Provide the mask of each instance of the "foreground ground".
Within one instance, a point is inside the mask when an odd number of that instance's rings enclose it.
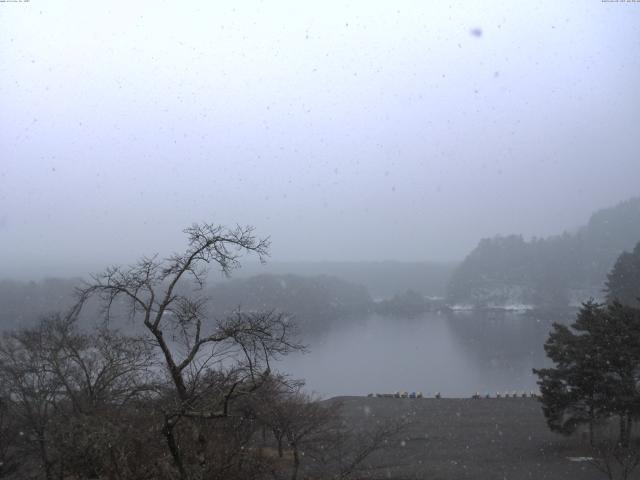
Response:
[[[364,473],[363,478],[376,478],[448,480],[455,479],[509,479],[602,479],[606,477],[587,461],[576,461],[577,457],[590,456],[588,442],[577,438],[566,438],[548,431],[539,402],[535,399],[408,399],[353,397],[342,397],[330,400],[342,402],[345,418],[359,428],[364,428],[376,421],[404,417],[409,419],[409,427],[388,447],[371,457],[369,468]]]

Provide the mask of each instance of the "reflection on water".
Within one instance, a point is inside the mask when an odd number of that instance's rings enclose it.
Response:
[[[357,321],[352,320],[322,336],[309,340],[310,352],[304,355],[296,355],[282,361],[279,368],[297,378],[306,378],[308,388],[325,397],[340,395],[363,395],[369,393],[403,391],[421,391],[431,396],[438,390],[445,396],[470,396],[473,392],[492,393],[508,390],[537,390],[536,381],[530,369],[547,365],[543,345],[553,321],[566,322],[573,318],[572,312],[557,312],[549,314],[488,311],[484,312],[431,313],[412,319],[389,316],[372,315]]]

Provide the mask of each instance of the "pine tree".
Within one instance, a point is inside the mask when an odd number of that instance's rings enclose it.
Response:
[[[601,357],[592,354],[593,342],[588,334],[579,334],[575,331],[588,332],[596,324],[603,311],[603,306],[592,301],[584,304],[571,328],[561,324],[555,323],[544,348],[547,355],[555,364],[554,368],[533,370],[538,375],[545,417],[551,430],[568,435],[574,432],[579,425],[588,423],[591,439],[593,432],[593,425],[596,419],[606,415],[606,403],[597,386],[600,381]]]
[[[640,241],[631,252],[623,252],[618,258],[612,270],[608,275],[606,285],[607,300],[611,302],[616,299],[623,304],[640,307]]]
[[[616,416],[620,421],[619,444],[628,445],[631,422],[640,415],[640,310],[614,301],[606,306],[590,301],[583,305],[574,323],[569,327],[555,323],[545,346],[546,353],[555,364],[553,368],[533,370],[538,375],[544,414],[550,428],[554,431],[565,434],[572,434],[580,424],[588,424],[590,428],[590,437],[593,443],[593,427],[596,422]]]

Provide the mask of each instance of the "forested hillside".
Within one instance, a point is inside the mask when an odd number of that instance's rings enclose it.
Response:
[[[500,236],[481,240],[478,245],[465,259],[454,273],[448,287],[448,298],[451,303],[481,306],[497,306],[519,304],[554,306],[564,306],[578,303],[592,296],[599,298],[603,297],[606,278],[617,258],[623,251],[632,249],[640,239],[640,197],[631,199],[612,207],[594,213],[587,224],[576,231],[542,239],[538,238],[527,240],[520,235]]]
[[[389,298],[402,293],[410,289],[429,297],[445,297],[447,285],[458,262],[442,262],[426,261],[410,262],[388,261],[354,261],[352,262],[269,262],[265,265],[247,263],[241,269],[234,273],[234,278],[246,278],[266,273],[277,275],[283,275],[290,274],[307,277],[326,275],[364,286],[374,299]]]
[[[260,275],[249,278],[221,282],[213,286],[209,293],[212,307],[217,315],[225,315],[236,309],[249,310],[275,310],[287,312],[295,316],[298,323],[303,330],[325,329],[332,322],[352,314],[367,312],[373,308],[372,300],[365,287],[335,277],[325,276],[305,277],[286,274],[288,275]]]

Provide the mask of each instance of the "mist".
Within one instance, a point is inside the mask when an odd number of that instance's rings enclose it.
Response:
[[[640,0],[488,1],[219,2],[0,0],[0,478],[244,479],[571,478],[628,478],[640,464],[640,160]]]
[[[484,237],[512,233],[543,237],[584,225],[592,211],[638,194],[640,119],[639,9],[632,4],[591,2],[491,2],[474,4],[354,2],[329,2],[320,9],[287,2],[272,4],[256,2],[234,7],[207,3],[2,3],[0,10],[0,124],[0,277],[35,278],[86,274],[111,263],[127,263],[144,254],[167,254],[183,247],[182,229],[197,221],[254,225],[259,235],[272,237],[271,261],[460,260]]]

